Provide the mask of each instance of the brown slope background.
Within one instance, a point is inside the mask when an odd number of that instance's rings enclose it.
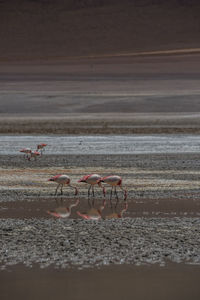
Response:
[[[172,49],[195,48],[200,47],[200,2],[192,0],[171,0],[167,1],[161,0],[120,0],[60,0],[56,1],[50,0],[0,0],[0,61],[19,61],[41,59],[47,59],[94,55],[99,55],[134,52]]]

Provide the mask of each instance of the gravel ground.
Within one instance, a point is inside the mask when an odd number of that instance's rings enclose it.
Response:
[[[43,268],[53,265],[61,268],[77,266],[81,268],[114,264],[157,264],[164,266],[168,261],[182,263],[200,264],[200,218],[186,218],[155,218],[147,219],[143,218],[114,220],[94,221],[90,222],[82,220],[76,220],[70,219],[66,220],[38,219],[21,220],[9,219],[0,219],[1,247],[0,254],[1,266],[1,270],[11,265],[22,263],[29,267],[38,264]]]
[[[1,168],[32,168],[39,167],[37,168],[50,167],[61,167],[65,168],[74,167],[107,167],[105,168],[115,167],[124,168],[137,167],[141,169],[166,170],[174,169],[179,170],[199,170],[200,164],[200,154],[196,153],[185,153],[183,154],[180,153],[176,154],[151,154],[121,155],[54,155],[44,155],[36,161],[28,161],[23,158],[23,155],[0,155],[0,162]]]

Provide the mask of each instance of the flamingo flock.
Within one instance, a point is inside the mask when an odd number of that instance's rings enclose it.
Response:
[[[78,179],[78,183],[85,183],[89,184],[88,193],[88,203],[90,206],[89,198],[90,200],[90,192],[91,188],[92,190],[93,199],[92,204],[94,207],[94,186],[97,185],[102,189],[103,194],[104,198],[106,195],[106,191],[104,186],[102,186],[102,183],[104,183],[110,186],[111,186],[110,197],[110,205],[112,209],[112,199],[113,187],[116,199],[116,205],[114,206],[117,206],[119,199],[117,192],[117,187],[118,187],[123,191],[124,195],[124,201],[126,201],[127,197],[127,190],[122,187],[122,179],[121,177],[116,175],[112,175],[104,177],[102,177],[98,174],[91,174],[83,176],[79,181]],[[59,187],[62,195],[63,195],[63,186],[65,185],[75,190],[75,195],[79,194],[78,193],[78,188],[72,185],[71,186],[71,181],[69,176],[64,174],[59,174],[48,179],[48,181],[52,181],[57,183],[57,185],[54,196],[55,195],[56,196],[58,192]]]
[[[103,177],[99,174],[93,173],[94,174],[85,175],[78,180],[78,183],[84,183],[88,185],[88,204],[90,208],[87,212],[83,212],[77,211],[77,214],[84,219],[91,220],[98,220],[102,218],[102,213],[106,205],[106,191],[105,186],[111,186],[109,199],[110,203],[110,208],[113,209],[112,202],[113,192],[116,198],[115,211],[105,217],[105,219],[114,218],[121,218],[126,211],[128,206],[127,201],[127,191],[122,185],[122,178],[117,175],[111,175]],[[74,195],[77,196],[79,192],[77,187],[71,184],[71,180],[69,176],[65,174],[60,174],[52,177],[48,179],[48,181],[57,183],[55,191],[54,196],[58,196],[58,192],[60,189],[60,195],[63,195],[63,187],[66,186],[74,190]],[[38,156],[42,156],[43,153],[47,144],[41,143],[36,146],[36,150],[32,150],[31,148],[23,148],[19,151],[24,154],[24,158],[29,161],[33,158],[35,161]],[[76,202],[67,207],[63,205],[59,206],[52,211],[48,211],[48,215],[49,214],[55,217],[62,218],[68,218],[71,214],[71,209],[79,204],[79,199]],[[104,199],[102,205],[98,208],[94,208],[95,186],[101,188]],[[119,189],[123,192],[124,198],[124,207],[119,213],[115,212],[118,205],[119,199],[117,190]],[[91,194],[93,198],[91,206],[90,202]]]
[[[18,152],[24,153],[24,158],[28,160],[29,161],[33,158],[36,162],[37,157],[42,156],[43,152],[44,150],[45,152],[45,147],[48,145],[44,143],[41,143],[36,146],[36,150],[32,150],[31,148],[23,148]]]

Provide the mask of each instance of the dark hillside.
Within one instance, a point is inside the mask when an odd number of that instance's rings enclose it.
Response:
[[[0,0],[0,60],[21,60],[42,58],[47,59],[60,57],[105,54],[140,51],[168,49],[175,49],[200,47],[200,5],[199,1],[193,0],[189,1],[183,0],[171,0],[167,1],[163,0],[122,0],[61,0],[57,1],[49,0]]]

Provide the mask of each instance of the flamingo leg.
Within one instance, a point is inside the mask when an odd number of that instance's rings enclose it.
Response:
[[[60,185],[61,184],[58,184],[56,190],[55,189],[55,194],[54,194],[56,197],[58,189]]]
[[[94,186],[92,186],[92,192],[94,198]]]
[[[69,184],[68,185],[69,187],[75,190],[75,195],[79,194],[78,193],[78,191],[76,187]]]
[[[92,186],[91,184],[88,190],[88,203],[89,207],[91,207],[90,198],[90,190]]]
[[[112,209],[112,198],[113,186],[112,187],[110,195],[110,206]]]
[[[119,200],[116,188],[116,186],[114,192],[115,192],[116,198],[117,199],[116,202],[115,209],[117,207]]]
[[[93,197],[92,202],[93,208],[94,206],[94,186],[92,184],[92,193]]]
[[[63,184],[61,184],[61,195],[63,195]]]
[[[124,201],[126,201],[127,197],[127,193],[126,189],[125,189],[120,185],[119,184],[120,189],[124,192]]]
[[[88,190],[88,199],[90,196],[90,190],[92,186],[91,184]]]
[[[102,186],[101,182],[98,183],[99,187],[103,188],[102,189],[102,191],[104,198],[106,194],[106,192],[105,188],[106,187]]]

